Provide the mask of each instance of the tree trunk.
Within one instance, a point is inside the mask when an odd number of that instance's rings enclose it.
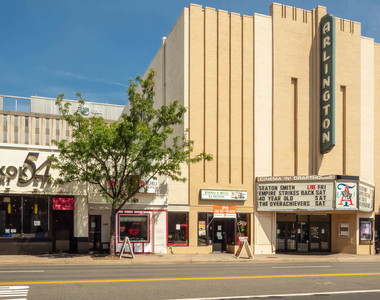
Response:
[[[113,256],[115,255],[115,249],[116,251],[115,244],[115,226],[116,220],[115,209],[115,205],[116,204],[112,203],[111,215],[110,222],[110,255]]]

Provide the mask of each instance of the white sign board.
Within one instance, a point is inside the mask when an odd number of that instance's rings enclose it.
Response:
[[[149,178],[144,178],[140,180],[140,186],[139,193],[149,193],[154,194],[158,193],[158,181],[156,178],[152,178],[149,180],[148,180]]]
[[[339,223],[338,226],[338,231],[339,237],[349,237],[349,223]]]
[[[285,211],[306,210],[310,211],[315,210],[333,210],[334,188],[333,182],[286,182],[278,183],[257,183],[257,211]]]
[[[357,210],[357,183],[353,182],[336,182],[336,209],[339,210]]]
[[[202,189],[201,192],[201,199],[204,200],[233,200],[246,201],[247,199],[247,192],[245,191],[240,191],[220,190],[216,190]]]
[[[364,185],[361,183],[359,183],[359,210],[363,211],[372,212],[374,208],[374,188]]]

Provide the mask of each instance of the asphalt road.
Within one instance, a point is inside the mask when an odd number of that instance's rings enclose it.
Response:
[[[85,266],[71,265],[57,265],[43,266],[39,265],[17,266],[0,266],[0,299],[146,299],[256,299],[260,296],[269,299],[278,299],[280,295],[286,299],[380,299],[380,262],[369,262],[351,263],[345,262],[323,263],[312,263],[308,262],[298,263],[218,263],[183,264],[125,265],[121,266],[107,265]]]

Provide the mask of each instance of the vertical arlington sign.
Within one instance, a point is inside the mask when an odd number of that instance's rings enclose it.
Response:
[[[320,112],[320,152],[323,154],[330,152],[335,145],[335,17],[329,14],[328,14],[321,18],[321,89]]]

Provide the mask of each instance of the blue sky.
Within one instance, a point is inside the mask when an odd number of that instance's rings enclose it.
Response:
[[[0,26],[1,30],[0,63],[0,94],[27,97],[34,95],[56,98],[58,94],[64,93],[67,99],[76,99],[75,93],[79,91],[87,101],[125,105],[127,101],[127,90],[128,79],[144,73],[160,46],[162,37],[167,35],[183,9],[189,5],[189,1],[180,0],[144,1],[110,0],[19,0],[15,1],[0,0]],[[310,10],[318,5],[327,6],[327,12],[338,17],[361,22],[363,36],[374,38],[376,42],[380,42],[380,1],[376,0],[318,0],[285,0],[276,2]],[[258,13],[269,15],[269,6],[274,1],[260,0],[200,0],[193,3],[247,15]],[[15,105],[9,98],[3,108]],[[22,111],[23,101],[19,100],[18,106]]]

